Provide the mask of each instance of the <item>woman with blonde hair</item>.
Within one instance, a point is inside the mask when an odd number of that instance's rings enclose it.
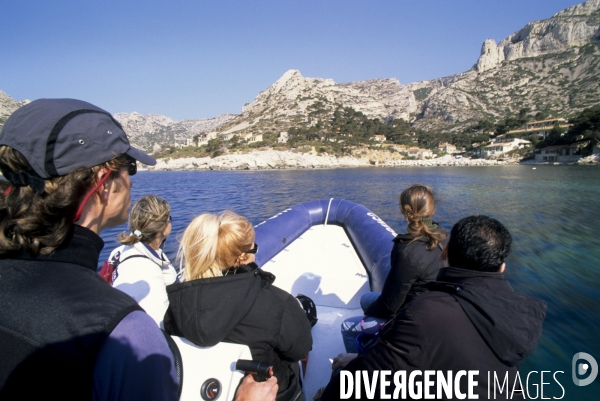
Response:
[[[421,286],[436,279],[439,269],[443,267],[443,261],[439,260],[446,234],[432,219],[435,209],[434,191],[428,186],[421,184],[413,184],[402,192],[399,200],[401,213],[408,222],[407,233],[396,236],[391,254],[391,268],[384,284],[382,292],[370,292],[363,295],[361,299],[361,305],[366,316],[359,316],[347,319],[342,324],[342,335],[347,352],[358,352],[356,338],[361,332],[372,333],[377,332],[382,324],[395,315],[408,299],[424,291]]]
[[[128,294],[162,327],[163,318],[168,306],[168,300],[166,292],[166,286],[175,282],[178,274],[161,248],[172,229],[172,222],[169,203],[165,200],[154,195],[145,195],[134,204],[129,217],[129,233],[120,233],[118,240],[122,245],[112,251],[109,257],[109,261],[116,266],[112,275],[112,283],[114,287]]]
[[[273,275],[258,268],[253,259],[259,247],[254,242],[255,230],[247,219],[230,211],[224,211],[221,215],[205,214],[196,217],[185,230],[180,244],[179,257],[184,267],[182,282],[168,286],[167,291],[170,303],[164,322],[165,330],[172,335],[182,336],[200,346],[212,346],[223,341],[248,345],[255,360],[267,362],[272,365],[279,387],[277,400],[304,400],[299,378],[298,361],[307,355],[312,346],[311,327],[305,313],[296,299],[286,292],[272,285],[275,279]]]

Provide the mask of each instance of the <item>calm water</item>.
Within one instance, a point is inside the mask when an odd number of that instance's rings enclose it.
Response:
[[[513,251],[507,262],[507,277],[516,290],[545,300],[549,306],[541,342],[538,349],[520,366],[524,384],[529,371],[565,371],[555,376],[566,391],[565,400],[596,399],[600,396],[600,377],[588,387],[576,387],[571,379],[571,359],[576,352],[588,352],[600,362],[600,346],[598,336],[600,329],[600,236],[596,234],[600,221],[600,168],[585,166],[538,166],[535,170],[530,166],[504,166],[499,167],[477,167],[390,169],[362,169],[275,171],[257,171],[141,172],[133,178],[132,201],[145,194],[153,193],[165,198],[171,203],[173,219],[173,234],[169,237],[166,249],[173,261],[177,245],[177,237],[193,217],[201,213],[230,209],[245,216],[256,224],[295,204],[315,199],[342,198],[363,204],[377,214],[398,232],[404,231],[406,224],[399,213],[397,203],[400,192],[408,185],[419,182],[432,186],[436,190],[437,204],[436,220],[448,231],[459,218],[474,214],[486,214],[498,219],[507,226],[514,239]],[[544,397],[561,397],[562,391],[549,373],[544,375]],[[116,245],[115,236],[127,227],[123,226],[102,233],[106,244],[102,261]],[[540,373],[531,375],[529,383],[532,399],[535,395],[534,382],[540,387]]]

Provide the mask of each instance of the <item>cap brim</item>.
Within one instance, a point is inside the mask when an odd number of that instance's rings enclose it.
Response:
[[[156,159],[151,156],[148,155],[142,151],[136,148],[132,147],[130,147],[126,154],[132,157],[138,161],[144,164],[152,166],[156,165]]]

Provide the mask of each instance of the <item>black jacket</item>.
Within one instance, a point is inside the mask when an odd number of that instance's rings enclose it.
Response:
[[[455,268],[441,269],[437,282],[430,284],[431,291],[416,297],[405,306],[373,345],[351,362],[345,369],[350,371],[365,370],[372,372],[376,370],[407,371],[407,378],[412,370],[459,371],[479,370],[475,392],[482,399],[488,399],[488,371],[493,382],[495,372],[501,383],[507,373],[511,391],[515,380],[519,363],[535,349],[542,334],[542,326],[546,311],[546,302],[514,292],[501,273],[487,273]],[[339,375],[333,377],[321,400],[337,400],[339,395]],[[466,379],[461,384],[461,393],[466,392]],[[518,399],[523,394],[515,391],[513,399]],[[497,392],[497,399],[506,399],[506,391],[502,396]]]
[[[0,400],[58,398],[65,400],[80,400],[91,399],[94,368],[98,352],[115,326],[130,312],[141,309],[135,301],[125,294],[113,288],[96,274],[99,254],[104,244],[101,238],[91,231],[78,226],[74,226],[63,246],[50,255],[34,257],[24,254],[17,257],[0,259]]]
[[[393,240],[394,244],[391,254],[391,267],[380,296],[364,311],[366,315],[382,318],[387,318],[396,313],[410,296],[420,292],[419,287],[436,279],[439,269],[443,267],[443,261],[440,260],[441,246],[436,247],[430,251],[426,249],[427,243],[425,238],[414,239],[408,234],[400,234]]]
[[[227,276],[194,280],[170,285],[167,289],[170,305],[164,320],[165,330],[173,335],[182,336],[200,346],[211,346],[223,341],[248,345],[254,359],[271,363],[279,384],[278,400],[293,400],[300,392],[300,387],[297,362],[308,354],[312,346],[311,326],[304,311],[297,300],[285,291],[271,285],[275,278],[272,274],[263,271],[254,266],[240,266],[234,275],[231,271]]]

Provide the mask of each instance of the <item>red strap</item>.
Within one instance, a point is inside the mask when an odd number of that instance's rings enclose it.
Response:
[[[80,218],[83,210],[86,204],[91,196],[96,190],[102,186],[109,177],[111,172],[109,171],[103,176],[97,184],[97,185],[92,188],[87,194],[84,198],[78,209],[76,214],[73,220],[73,222],[77,222]]]
[[[12,189],[12,185],[9,185],[4,192],[4,197],[7,197],[10,192]]]

